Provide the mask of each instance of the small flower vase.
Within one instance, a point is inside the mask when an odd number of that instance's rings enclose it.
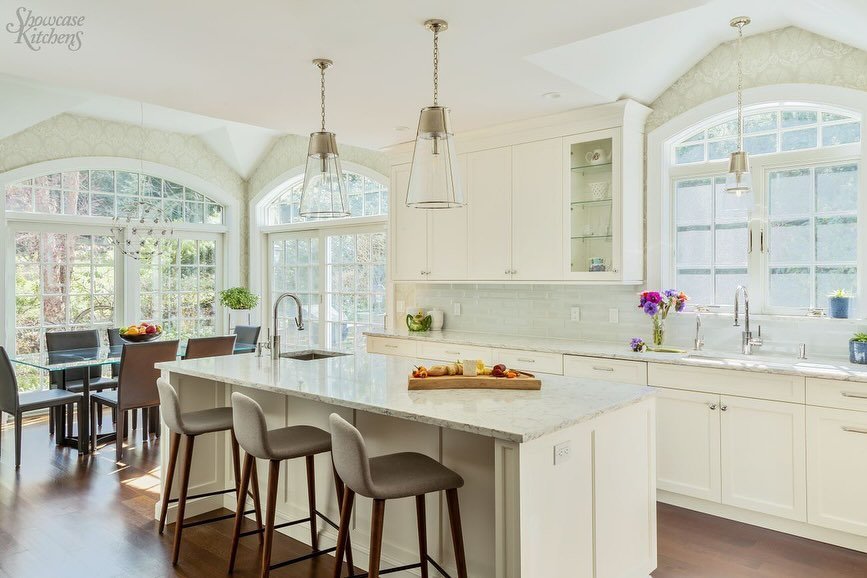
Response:
[[[652,317],[653,325],[653,338],[652,338],[654,346],[660,347],[664,344],[665,332],[665,320],[658,315]]]

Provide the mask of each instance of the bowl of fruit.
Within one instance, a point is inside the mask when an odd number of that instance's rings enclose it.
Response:
[[[127,327],[120,328],[119,333],[121,338],[125,341],[134,343],[151,341],[160,337],[162,333],[162,327],[158,324],[152,324],[145,322],[135,325],[131,325]]]

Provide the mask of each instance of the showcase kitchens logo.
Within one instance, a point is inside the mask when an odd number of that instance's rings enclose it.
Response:
[[[81,48],[85,16],[57,15],[38,15],[28,8],[20,7],[16,10],[14,21],[7,23],[6,30],[15,37],[14,43],[23,45],[34,51],[39,51],[45,46],[64,46],[71,51],[77,51]]]

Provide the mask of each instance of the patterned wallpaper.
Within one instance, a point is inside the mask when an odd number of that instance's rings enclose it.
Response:
[[[867,91],[867,52],[795,27],[788,27],[745,38],[743,42],[744,88],[769,85],[795,83],[826,84]],[[734,41],[718,46],[672,85],[649,106],[653,109],[645,128],[649,132],[682,113],[717,97],[735,92],[737,84],[736,45]]]
[[[0,141],[0,173],[40,162],[65,158],[97,156],[138,159],[143,156],[144,160],[170,166],[195,175],[212,183],[239,199],[244,199],[246,189],[244,180],[198,137],[152,129],[145,129],[144,148],[142,144],[142,128],[139,126],[68,114],[61,114]]]

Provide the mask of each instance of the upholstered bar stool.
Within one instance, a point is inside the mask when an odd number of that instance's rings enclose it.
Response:
[[[331,436],[327,431],[311,426],[291,426],[268,431],[264,414],[260,405],[248,396],[235,392],[232,396],[232,410],[238,442],[246,453],[241,480],[241,491],[239,495],[243,495],[250,481],[252,471],[255,485],[256,458],[270,461],[265,515],[264,544],[261,566],[261,576],[268,577],[271,570],[334,552],[336,547],[319,550],[318,544],[317,517],[337,530],[337,525],[316,509],[314,466],[314,456],[331,450]],[[278,488],[280,462],[301,457],[305,457],[306,467],[309,516],[275,526],[275,513]],[[310,523],[312,551],[308,554],[275,564],[271,563],[273,533],[277,529],[302,523]],[[243,503],[240,499],[236,510],[234,530],[228,571],[233,572],[239,538],[263,531],[257,530],[240,533],[243,516]],[[335,473],[338,507],[344,493],[343,483]],[[350,544],[344,551],[351,574],[353,566]],[[335,565],[339,574],[342,566],[343,558],[342,553]]]
[[[187,501],[236,491],[241,505],[246,505],[247,487],[239,489],[240,475],[240,463],[239,446],[233,428],[232,409],[228,407],[216,408],[185,413],[181,412],[176,391],[166,379],[158,378],[157,384],[160,400],[160,408],[164,422],[171,433],[169,462],[166,474],[159,521],[159,533],[163,534],[168,504],[177,502],[178,506],[173,547],[172,560],[173,566],[178,563],[183,528],[190,527],[232,518],[234,514],[219,516],[188,523],[184,522],[185,509]],[[188,496],[189,479],[195,438],[200,435],[223,431],[231,431],[231,440],[235,487],[192,496]],[[169,499],[182,436],[186,441],[181,473],[181,482],[178,499]],[[258,480],[253,472],[254,483],[252,490],[254,509],[244,513],[255,513],[257,524],[261,528],[261,513],[258,489]]]
[[[405,452],[368,458],[365,443],[359,431],[337,414],[331,414],[332,454],[336,471],[346,484],[342,501],[336,555],[339,559],[348,536],[352,507],[356,493],[373,499],[368,578],[377,578],[383,574],[419,568],[422,578],[428,578],[428,562],[444,576],[450,576],[427,554],[425,494],[445,490],[457,567],[458,578],[467,578],[467,573],[457,490],[464,484],[461,476],[424,454]],[[420,563],[380,570],[385,500],[416,497]],[[339,578],[339,567],[333,577]]]

